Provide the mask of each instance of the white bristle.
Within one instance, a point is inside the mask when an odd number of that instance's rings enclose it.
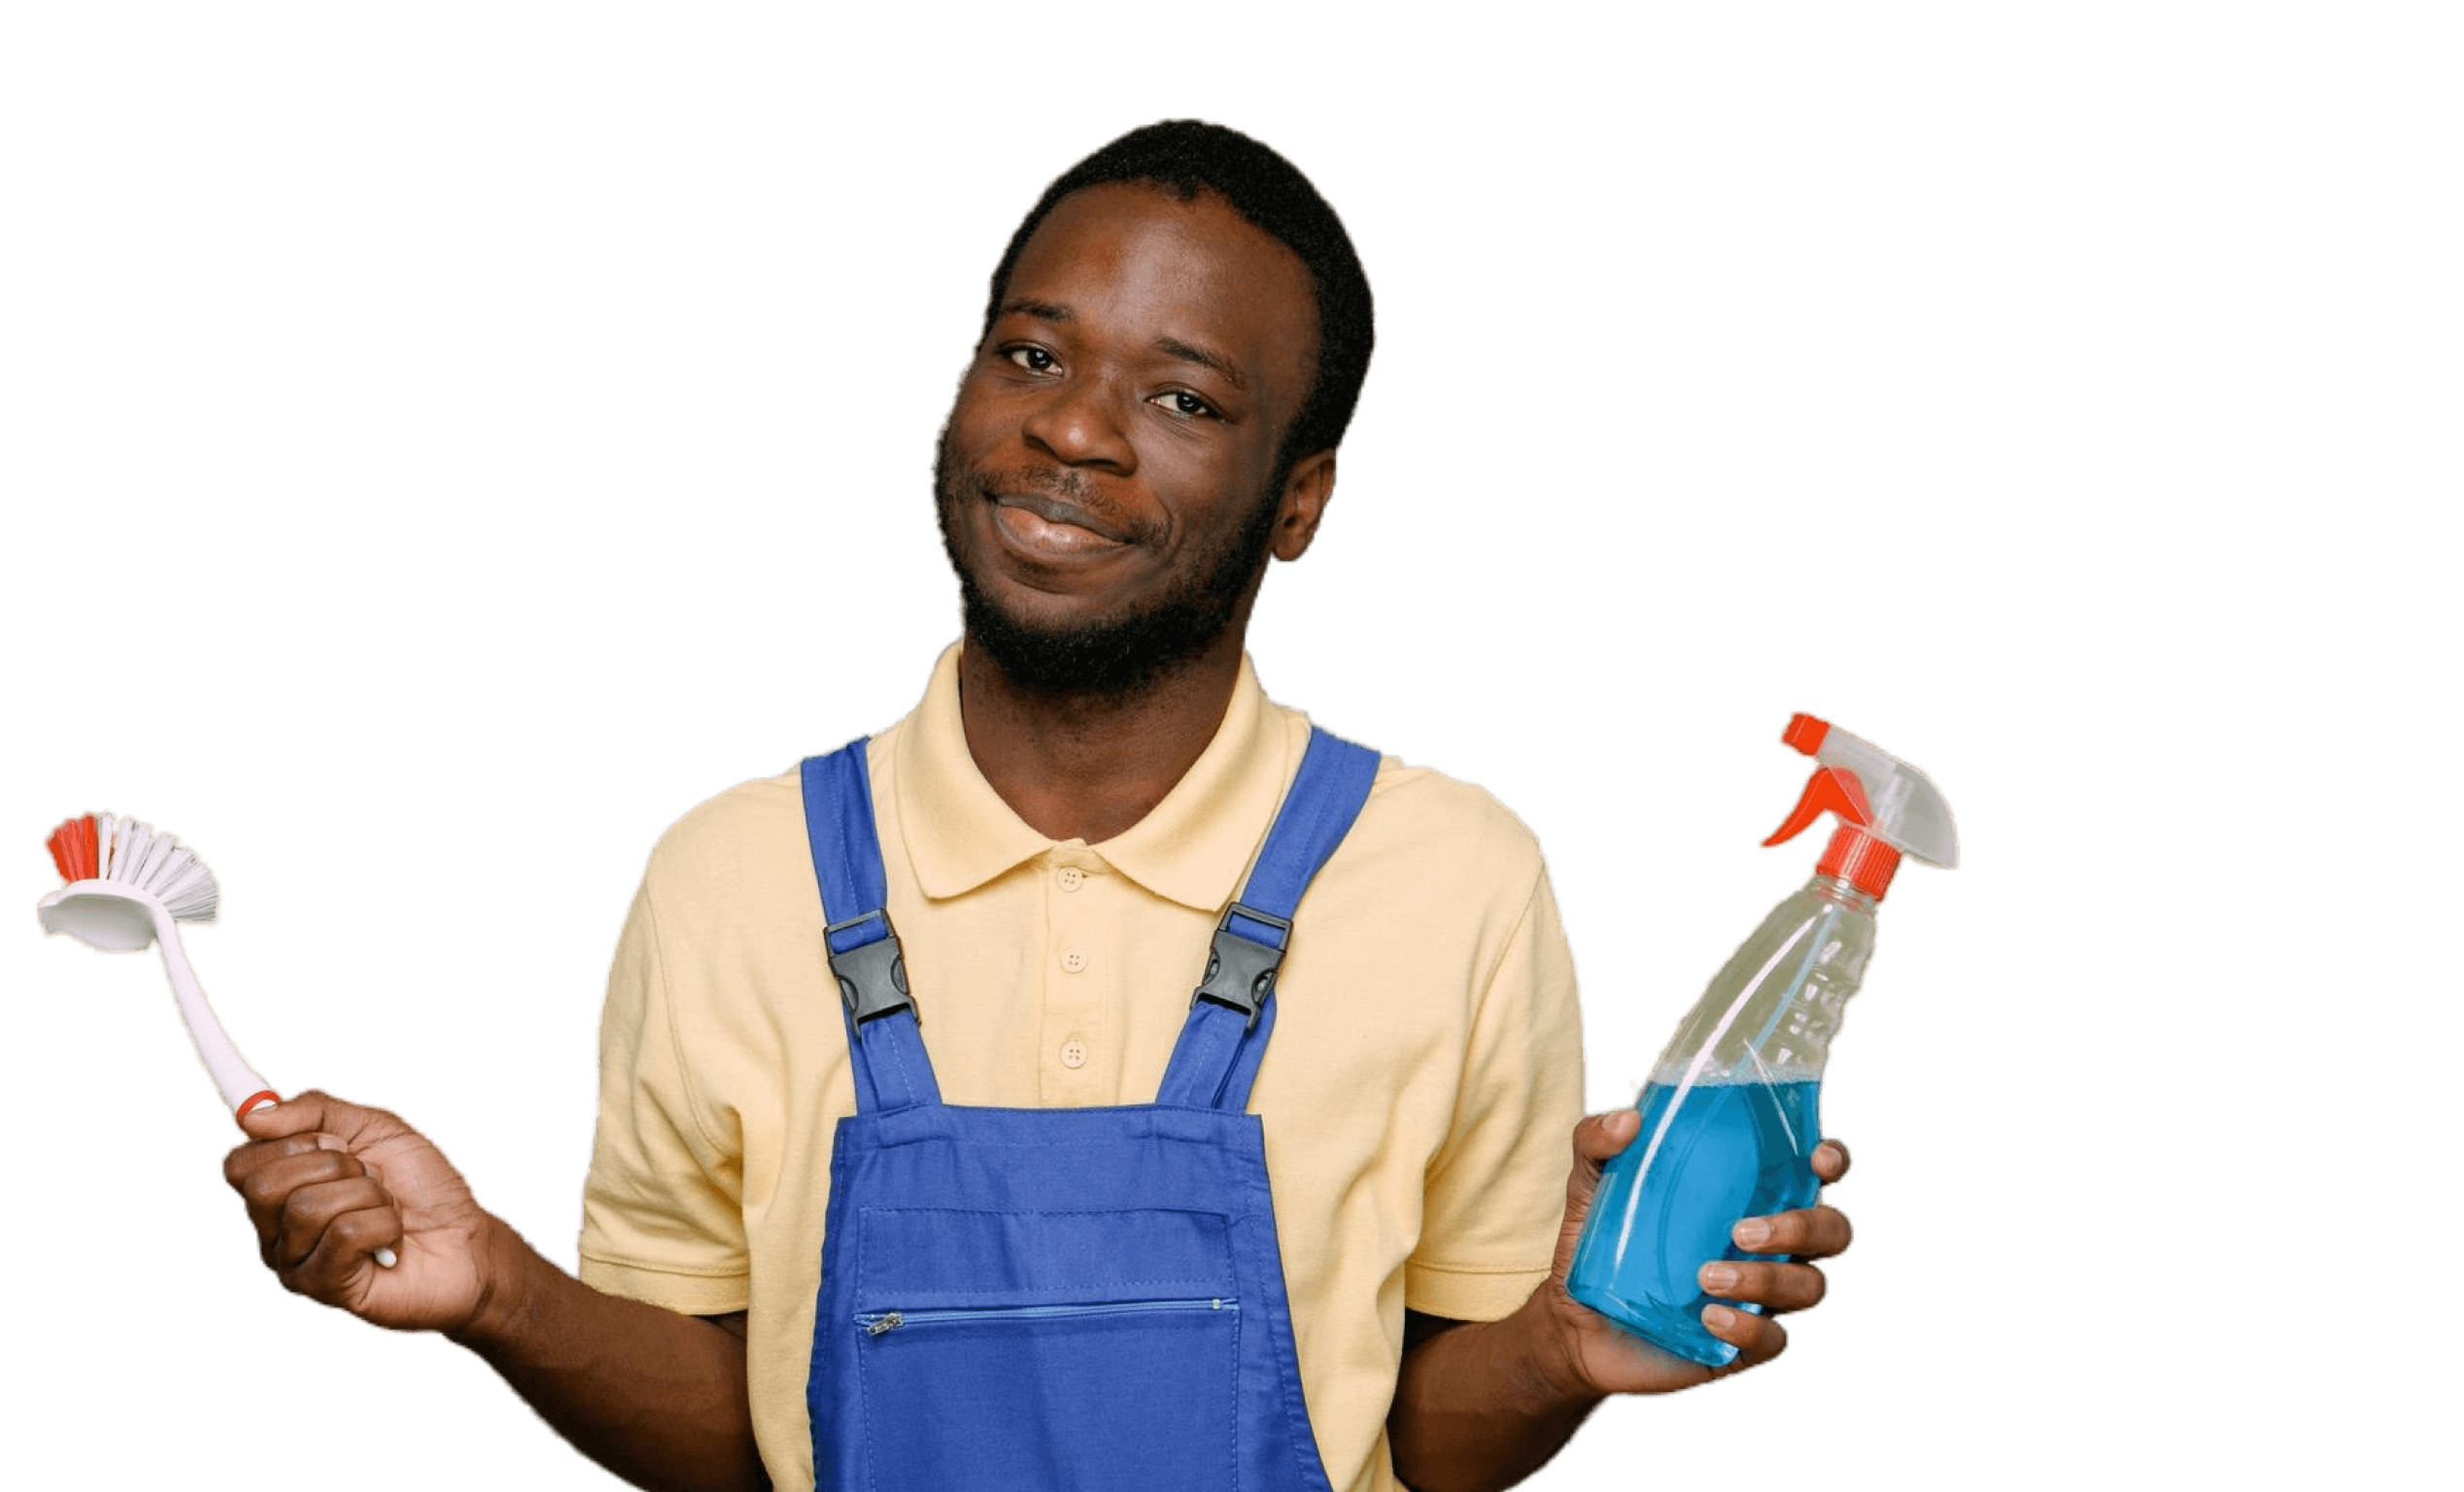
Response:
[[[188,849],[181,849],[182,862],[177,868],[177,874],[165,880],[157,894],[176,916],[186,920],[200,920],[211,915],[218,889],[210,871]],[[203,910],[192,910],[201,905]]]
[[[120,842],[111,847],[111,866],[103,871],[105,881],[135,881],[135,869],[146,858],[146,842],[153,837],[153,825],[140,818],[123,818],[120,822]]]
[[[174,837],[139,821],[97,814],[98,844],[102,847],[101,877],[134,887],[161,901],[177,921],[208,921],[215,916],[219,903],[219,887],[211,871],[193,850],[180,844]]]
[[[147,886],[155,865],[171,844],[170,838],[149,825],[140,825],[141,834],[133,864],[125,868],[117,878],[141,889]]]
[[[94,814],[97,832],[97,878],[109,878],[112,865],[118,823],[116,816],[106,813]]]

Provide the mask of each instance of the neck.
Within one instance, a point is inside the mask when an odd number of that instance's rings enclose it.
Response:
[[[1100,842],[1129,830],[1159,804],[1202,755],[1222,722],[1241,668],[1244,627],[1234,625],[1211,646],[1127,696],[1025,689],[1009,678],[979,647],[964,647],[959,661],[961,711],[967,744],[977,766],[998,795],[1026,823],[1050,839]]]

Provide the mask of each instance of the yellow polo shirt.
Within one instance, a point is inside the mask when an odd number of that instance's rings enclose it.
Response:
[[[1262,1122],[1301,1375],[1316,1440],[1336,1489],[1394,1489],[1383,1427],[1397,1377],[1404,1308],[1467,1320],[1509,1314],[1549,1272],[1583,1086],[1572,966],[1539,853],[1529,831],[1483,791],[1386,758],[1360,818],[1302,900],[1275,993],[1279,1015],[1249,1103]],[[692,1314],[747,1311],[754,1424],[766,1463],[782,1489],[813,1484],[805,1390],[836,1119],[855,1110],[838,995],[827,967],[797,772],[734,788],[686,816],[655,848],[614,961],[601,1038],[601,1098],[580,1245],[582,1278],[600,1289]],[[1201,975],[1218,912],[1236,893],[1307,745],[1308,720],[1266,699],[1247,661],[1215,739],[1146,820],[1105,843],[1051,842],[1015,816],[979,773],[963,740],[954,647],[941,657],[920,708],[868,747],[890,903],[943,1100],[972,1106],[1102,1105],[1151,1102]]]

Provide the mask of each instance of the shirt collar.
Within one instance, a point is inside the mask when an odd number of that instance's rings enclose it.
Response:
[[[1196,909],[1213,912],[1231,899],[1298,764],[1284,710],[1268,701],[1245,655],[1224,717],[1214,738],[1186,774],[1148,815],[1123,833],[1091,848],[1091,853],[1151,892]],[[894,789],[903,837],[924,894],[936,899],[959,896],[1060,845],[1025,824],[992,789],[967,749],[960,705],[957,663],[961,645],[954,644],[941,656],[922,702],[898,732]]]

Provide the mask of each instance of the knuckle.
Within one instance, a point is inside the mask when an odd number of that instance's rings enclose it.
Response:
[[[304,1233],[313,1236],[323,1222],[322,1211],[316,1199],[304,1190],[292,1192],[283,1200],[275,1218],[278,1232],[288,1235]]]
[[[1759,1333],[1755,1350],[1759,1358],[1766,1361],[1777,1356],[1785,1350],[1788,1344],[1788,1338],[1785,1328],[1765,1318]]]
[[[1827,1293],[1827,1280],[1820,1270],[1806,1264],[1735,1264],[1740,1275],[1734,1289],[1728,1293],[1731,1298],[1754,1301],[1781,1310],[1804,1308],[1819,1303]]]
[[[376,1218],[368,1212],[355,1212],[336,1219],[326,1231],[326,1238],[346,1249],[358,1251],[364,1245],[374,1243],[378,1231]]]
[[[322,1304],[331,1305],[336,1303],[337,1297],[330,1285],[305,1259],[279,1272],[278,1276],[287,1290]]]
[[[1826,1204],[1806,1216],[1806,1242],[1797,1252],[1807,1258],[1836,1258],[1856,1244],[1856,1224],[1851,1224],[1846,1213]]]

